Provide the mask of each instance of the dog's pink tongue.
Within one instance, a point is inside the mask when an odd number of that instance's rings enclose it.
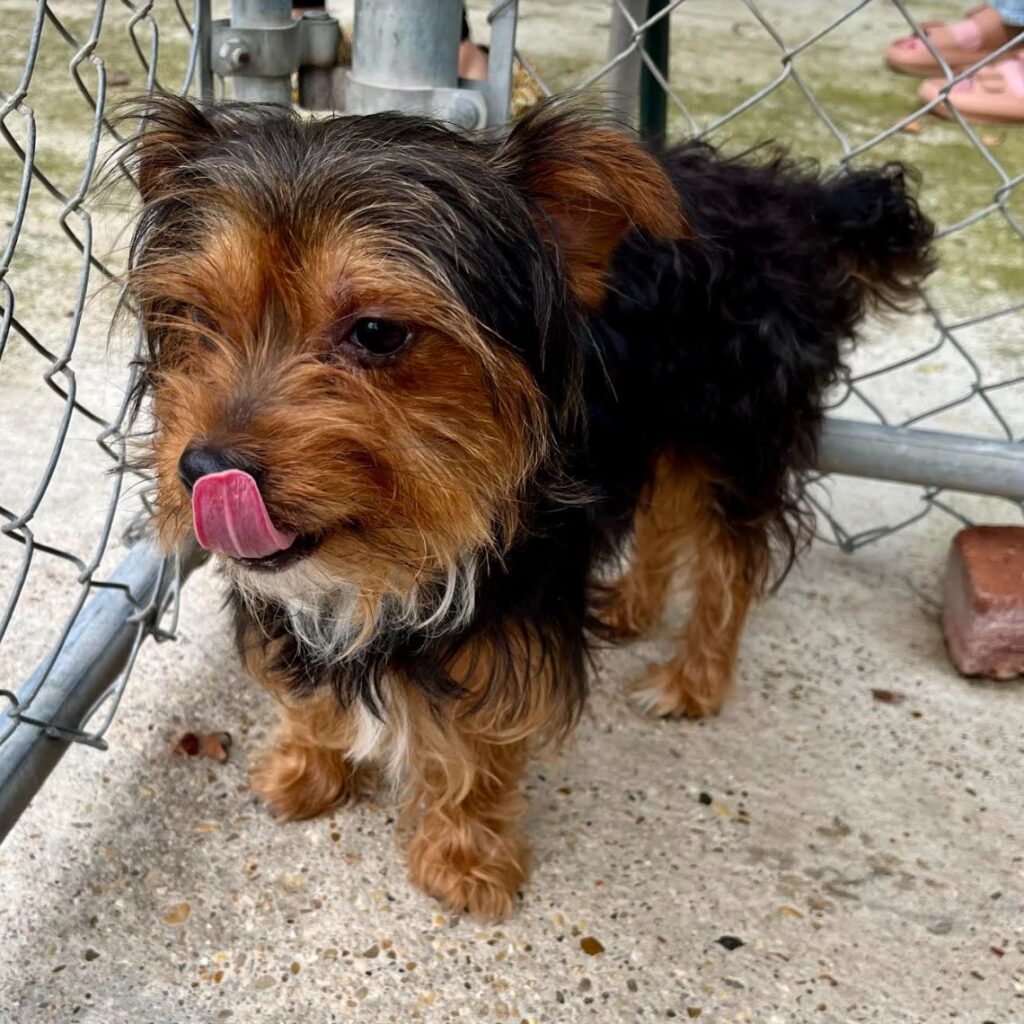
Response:
[[[233,469],[203,476],[195,483],[192,493],[192,504],[195,533],[202,547],[235,558],[261,558],[288,549],[297,535],[279,530],[273,525],[255,480],[248,473]]]

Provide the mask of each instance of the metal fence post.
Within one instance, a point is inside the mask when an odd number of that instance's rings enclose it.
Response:
[[[212,60],[212,27],[211,0],[196,0],[194,10],[194,30],[196,41],[195,57],[196,61],[199,98],[206,102],[212,101],[214,97],[214,80]]]
[[[290,0],[232,0],[232,18],[213,21],[210,42],[203,52],[208,53],[213,72],[232,80],[236,99],[249,102],[275,103],[290,106],[293,100],[293,74],[302,72],[300,87],[308,101],[329,109],[336,106],[330,90],[341,37],[339,23],[324,10],[306,11],[301,19],[293,19]]]
[[[640,92],[640,132],[657,148],[664,146],[667,127],[667,99],[664,89],[645,60],[641,69]],[[669,16],[666,12],[645,30],[641,46],[645,54],[664,79],[668,80],[669,66],[670,34]],[[653,18],[668,7],[669,0],[648,0],[647,19]]]
[[[615,62],[609,75],[610,93],[608,100],[609,108],[622,120],[631,125],[636,125],[639,111],[639,95],[642,60],[639,40],[636,36],[636,27],[645,20],[648,0],[612,0],[609,36],[608,61]]]
[[[518,10],[518,0],[495,0],[489,19],[491,32],[488,66],[488,77],[484,87],[487,104],[487,124],[491,126],[501,125],[508,119],[512,90]]]
[[[427,114],[467,128],[483,127],[488,112],[482,90],[459,86],[458,66],[461,8],[461,0],[356,0],[351,71],[346,86],[345,106],[348,113],[366,114],[390,110]]]
[[[461,0],[357,0],[355,10],[352,75],[362,83],[370,83],[386,87],[393,83],[409,86],[454,88],[458,83],[458,56]]]
[[[293,24],[290,0],[232,0],[230,28],[249,29],[271,29],[289,27]],[[274,76],[238,75],[233,77],[235,97],[240,100],[290,104],[292,99],[291,72]],[[250,50],[240,44],[233,46],[228,40],[221,44],[217,55],[238,70],[244,70],[255,58]]]

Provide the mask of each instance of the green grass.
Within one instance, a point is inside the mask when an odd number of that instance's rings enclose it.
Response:
[[[76,53],[48,19],[44,26],[25,104],[34,112],[37,135],[36,164],[62,191],[73,193],[80,184],[94,122],[94,112],[72,77],[70,64]],[[84,86],[95,97],[99,91],[99,65],[107,71],[106,109],[111,110],[121,99],[146,91],[146,76],[127,31],[128,10],[113,2],[107,6],[96,47],[76,68]],[[0,90],[10,93],[22,77],[35,10],[23,0],[4,0],[0,5],[0,51],[6,55],[0,67]],[[189,39],[182,25],[162,3],[159,68],[168,85],[176,87],[186,67]],[[58,2],[50,5],[66,29],[79,41],[85,41],[91,33],[94,4]],[[0,188],[6,196],[8,188],[17,187],[20,166],[12,170],[13,157],[0,161]],[[15,113],[6,122],[23,145],[26,131],[23,119]],[[136,30],[144,52],[148,53],[148,31],[142,23]]]
[[[76,302],[83,258],[59,225],[63,202],[49,194],[40,179],[31,180],[28,208],[7,279],[15,293],[15,316],[55,352],[65,345],[70,311]],[[30,112],[36,131],[35,166],[68,198],[80,189],[87,166],[95,114],[73,80],[68,67],[78,48],[69,44],[49,21],[44,23],[38,54],[22,109]],[[96,95],[100,64],[108,75],[107,110],[121,99],[145,91],[146,77],[125,27],[130,13],[122,4],[110,2],[94,53],[79,65],[85,86]],[[10,94],[22,79],[36,6],[23,0],[0,0],[0,91]],[[174,87],[182,78],[188,55],[188,37],[170,3],[160,3],[155,8],[160,14],[160,69]],[[126,218],[111,203],[124,203],[122,193],[101,200],[90,194],[85,206],[93,215],[93,254],[104,260],[115,245]],[[0,239],[4,239],[11,224],[23,178],[23,166],[13,149],[0,139]],[[79,42],[89,38],[96,4],[90,0],[55,0],[50,7]],[[101,358],[109,315],[99,312],[107,307],[91,298],[76,358]],[[13,338],[4,361],[36,373],[39,360]],[[9,114],[4,124],[24,149],[28,144],[28,121],[17,109]],[[68,224],[80,236],[85,229],[80,216],[71,213]],[[99,157],[112,148],[114,139],[104,131]],[[101,274],[93,272],[89,292],[93,293],[104,283]],[[143,27],[139,36],[146,48],[148,37]]]

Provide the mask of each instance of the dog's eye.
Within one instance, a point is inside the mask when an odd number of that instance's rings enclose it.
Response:
[[[367,354],[379,356],[391,355],[397,352],[411,340],[412,332],[403,324],[380,318],[361,318],[354,323],[347,336],[349,343]]]

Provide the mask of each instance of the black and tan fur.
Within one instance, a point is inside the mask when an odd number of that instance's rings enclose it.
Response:
[[[867,310],[906,302],[929,265],[930,232],[896,167],[846,172],[829,180],[789,161],[737,162],[690,144],[656,157],[614,126],[570,106],[545,104],[499,134],[464,135],[427,120],[394,114],[303,122],[281,110],[226,105],[203,109],[171,98],[150,101],[133,156],[145,205],[133,246],[129,290],[148,337],[139,395],[152,398],[160,532],[169,547],[190,531],[189,479],[178,476],[184,452],[200,450],[209,465],[251,471],[276,525],[301,535],[293,548],[255,564],[226,563],[241,658],[280,701],[284,726],[254,781],[282,818],[316,815],[365,789],[371,763],[399,782],[411,830],[410,878],[452,908],[491,918],[507,914],[529,867],[518,784],[536,744],[566,736],[586,699],[587,649],[595,636],[636,634],[658,623],[672,575],[688,564],[696,596],[676,654],[636,685],[641,703],[661,715],[699,715],[717,709],[730,682],[745,614],[808,538],[800,475],[813,464],[823,399]],[[369,318],[403,328],[409,342],[384,355],[359,347],[355,325]],[[615,586],[602,582],[628,551],[633,563]]]

